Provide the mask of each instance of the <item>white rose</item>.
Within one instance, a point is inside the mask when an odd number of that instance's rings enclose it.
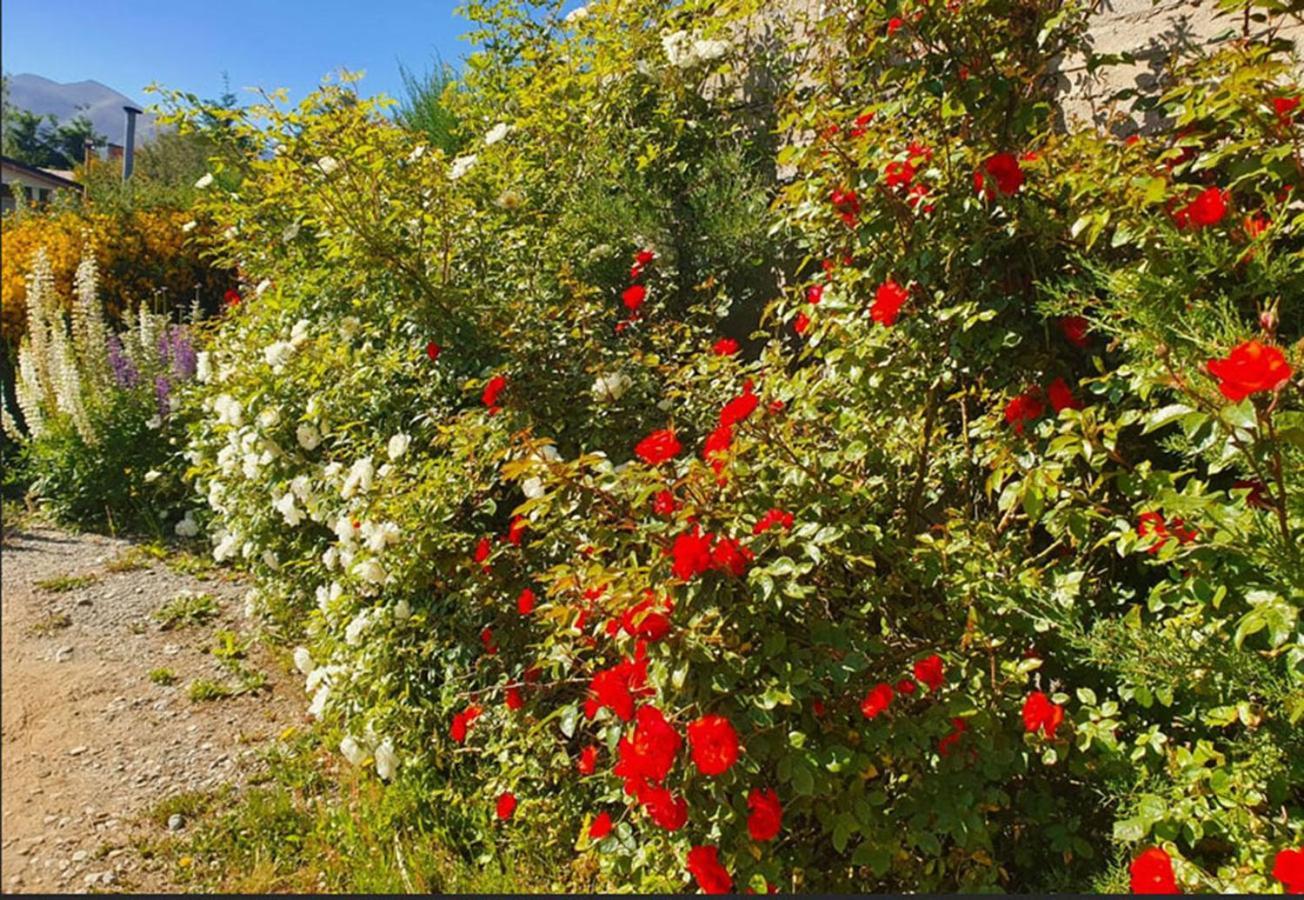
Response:
[[[341,495],[342,499],[348,499],[358,492],[366,493],[371,489],[374,475],[374,468],[371,456],[367,456],[356,461],[350,469],[341,488]]]
[[[274,407],[268,407],[259,413],[257,420],[259,426],[265,429],[271,429],[280,422],[280,412]]]
[[[298,526],[303,518],[302,511],[298,508],[294,492],[287,492],[273,504],[276,510],[281,513],[286,523],[292,527]]]
[[[370,558],[358,563],[353,570],[354,574],[366,581],[373,584],[381,584],[386,580],[387,574],[379,561]]]
[[[198,525],[193,518],[192,511],[187,511],[184,517],[174,527],[174,531],[178,537],[195,537],[198,533]]]
[[[291,342],[279,341],[270,345],[264,349],[264,359],[275,370],[280,370],[290,359],[295,348]]]
[[[323,175],[329,176],[337,170],[339,166],[338,161],[329,156],[323,156],[316,163],[317,167]]]
[[[197,354],[196,361],[196,379],[201,383],[206,383],[212,378],[211,360],[209,351],[201,351]]]
[[[570,25],[576,24],[588,16],[589,12],[587,6],[582,5],[573,10],[564,17],[565,24]]]
[[[499,122],[484,135],[484,142],[486,146],[492,145],[502,140],[510,132],[511,128],[508,124]]]
[[[393,777],[398,761],[391,740],[387,738],[377,746],[374,754],[377,774],[384,780],[388,781]]]
[[[365,609],[357,614],[346,627],[345,634],[345,640],[348,645],[355,646],[359,644],[363,633],[370,623],[371,617],[371,609]]]
[[[214,182],[214,176],[210,173],[206,173],[195,182],[194,187],[201,190],[208,188]]]
[[[545,495],[546,492],[541,478],[531,476],[523,480],[521,485],[524,495],[530,499],[537,499]]]
[[[197,221],[192,220],[185,223],[181,226],[181,230],[185,233],[189,233],[191,231],[197,226]]]
[[[150,483],[158,479],[162,473],[157,470],[152,469],[144,474],[144,480],[146,483]]]
[[[425,145],[419,145],[414,148],[408,156],[406,160],[410,163],[415,163],[423,156],[426,150]]]
[[[595,398],[604,402],[614,402],[620,399],[632,384],[631,378],[621,372],[601,374],[596,378],[591,390]]]
[[[321,443],[321,435],[316,426],[310,423],[301,423],[296,430],[296,438],[301,447],[310,451],[315,449]]]
[[[468,154],[454,159],[448,174],[449,180],[457,180],[464,176],[474,165],[478,158],[476,154]]]
[[[296,668],[304,675],[308,675],[314,670],[315,666],[310,653],[306,647],[299,646],[295,648],[293,657]]]
[[[355,766],[359,765],[366,759],[366,752],[364,747],[350,735],[343,738],[340,743],[339,748],[341,753],[349,763]]]
[[[394,616],[397,621],[406,621],[411,615],[411,608],[409,602],[405,599],[400,599],[396,604],[394,608]]]
[[[409,447],[411,439],[409,435],[400,433],[394,435],[388,440],[387,451],[390,460],[396,461],[402,457],[407,451]]]

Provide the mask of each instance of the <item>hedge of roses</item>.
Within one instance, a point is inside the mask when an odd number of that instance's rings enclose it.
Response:
[[[1134,137],[1058,125],[1047,60],[1082,51],[1086,7],[1002,2],[866,4],[793,28],[746,1],[594,3],[563,18],[504,3],[469,5],[483,42],[448,101],[473,135],[464,156],[446,160],[344,86],[328,86],[298,106],[206,111],[260,152],[237,191],[212,189],[202,206],[228,236],[213,250],[262,286],[242,297],[215,338],[191,453],[219,558],[241,559],[258,580],[253,609],[304,629],[297,656],[311,703],[349,761],[425,793],[442,830],[473,856],[512,851],[566,861],[618,888],[674,890],[1298,890],[1304,777],[1304,649],[1301,638],[1304,418],[1300,394],[1304,160],[1290,47],[1244,39],[1173,68],[1170,89],[1133,109],[1172,126]]]

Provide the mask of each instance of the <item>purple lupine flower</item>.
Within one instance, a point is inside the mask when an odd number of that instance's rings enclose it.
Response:
[[[183,326],[178,326],[171,329],[171,336],[170,357],[172,374],[181,380],[189,380],[194,377],[197,365],[197,354],[189,338],[188,330]]]
[[[172,385],[166,376],[160,375],[155,378],[155,393],[158,410],[160,417],[167,418],[171,411],[169,400]]]
[[[133,362],[125,355],[120,338],[115,334],[111,334],[107,340],[107,357],[111,367],[116,384],[122,388],[134,388],[139,382],[139,373]]]

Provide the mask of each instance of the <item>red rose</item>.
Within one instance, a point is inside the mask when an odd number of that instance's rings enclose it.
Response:
[[[509,686],[505,692],[505,702],[509,710],[514,711],[521,709],[524,705],[524,701],[520,689],[515,686]]]
[[[1059,326],[1066,340],[1080,348],[1085,348],[1089,342],[1087,335],[1090,325],[1089,321],[1085,317],[1079,316],[1067,316],[1059,319]]]
[[[672,429],[662,429],[651,433],[636,445],[635,450],[636,455],[649,465],[657,465],[673,458],[683,449]]]
[[[718,475],[723,467],[725,462],[724,458],[731,446],[733,437],[732,425],[723,423],[710,433],[704,443],[702,453],[704,460],[708,461]]]
[[[485,627],[480,634],[480,638],[485,650],[488,654],[493,655],[497,653],[498,649],[494,642],[493,630],[489,627]]]
[[[751,550],[741,545],[735,538],[718,538],[711,550],[712,567],[735,577],[740,577],[745,574],[749,563],[755,558]]]
[[[912,695],[916,692],[917,688],[916,682],[908,678],[903,678],[897,682],[895,688],[896,692],[905,695]]]
[[[849,135],[854,138],[862,137],[866,132],[866,126],[874,119],[874,112],[870,112],[858,116],[854,121],[853,127],[849,129]]]
[[[228,289],[223,296],[224,303],[229,307],[233,307],[239,304],[241,300],[241,297],[238,291],[234,289]]]
[[[437,360],[442,350],[439,344],[433,341],[429,341],[426,346],[426,354],[431,361]]]
[[[1256,340],[1249,340],[1235,347],[1225,359],[1209,360],[1206,367],[1209,374],[1218,380],[1221,393],[1229,400],[1238,403],[1254,393],[1275,391],[1284,385],[1293,375],[1293,370],[1279,349],[1261,344]]]
[[[488,407],[490,414],[496,414],[500,409],[498,403],[498,399],[500,395],[505,388],[507,383],[505,377],[501,375],[496,375],[487,382],[482,395],[482,400],[485,406]]]
[[[1012,425],[1016,433],[1023,435],[1025,423],[1033,421],[1040,417],[1044,411],[1044,406],[1037,391],[1034,387],[1012,398],[1004,409],[1004,416],[1006,423]]]
[[[517,806],[517,800],[511,792],[505,792],[498,797],[496,805],[496,815],[499,820],[507,820],[511,818]]]
[[[891,703],[894,695],[893,688],[888,683],[880,683],[873,688],[869,690],[861,703],[861,711],[865,718],[872,720],[887,710]]]
[[[647,289],[644,285],[636,284],[625,289],[621,295],[621,299],[624,306],[632,312],[637,311],[646,300]]]
[[[1130,889],[1132,894],[1171,894],[1180,893],[1176,883],[1170,856],[1162,848],[1152,847],[1145,850],[1134,859],[1130,866]]]
[[[603,810],[592,822],[589,831],[588,836],[591,841],[597,841],[603,839],[611,832],[613,825],[610,814]]]
[[[673,564],[672,569],[674,575],[681,580],[687,581],[707,571],[711,565],[711,535],[701,535],[699,527],[695,525],[691,531],[681,533],[676,539],[672,547]]]
[[[635,258],[635,264],[641,267],[645,267],[653,261],[656,257],[655,251],[648,249],[644,249],[637,252]]]
[[[528,526],[527,520],[521,516],[516,516],[512,520],[509,526],[507,537],[509,542],[514,545],[518,545],[521,543],[523,534]]]
[[[1058,377],[1047,387],[1047,395],[1053,409],[1057,414],[1065,409],[1083,409],[1083,403],[1075,397],[1072,390],[1062,377]]]
[[[689,724],[687,728],[687,735],[693,760],[698,770],[705,775],[719,775],[728,770],[738,758],[739,746],[737,734],[728,719],[720,715],[708,714]]]
[[[904,25],[904,20],[899,17],[892,17],[887,24],[887,33],[889,36],[895,33]]]
[[[732,878],[718,861],[718,848],[711,846],[693,846],[687,856],[686,868],[696,881],[700,889],[706,894],[726,894],[732,892],[733,886]]]
[[[638,790],[638,798],[653,823],[666,830],[672,832],[679,830],[687,821],[688,814],[686,801],[681,797],[674,796],[669,789],[644,783]]]
[[[889,161],[884,168],[884,182],[887,187],[891,188],[910,187],[916,172],[915,168],[908,160],[903,162],[899,161]]]
[[[809,327],[811,319],[804,313],[799,313],[794,320],[793,326],[795,333],[801,335],[805,334]]]
[[[469,728],[482,711],[478,705],[470,704],[461,712],[454,714],[450,731],[453,740],[458,743],[464,743]]]
[[[935,654],[917,661],[913,664],[913,672],[916,679],[929,687],[930,691],[938,691],[944,682],[944,666],[941,657]]]
[[[975,189],[981,192],[989,199],[993,198],[997,193],[1008,196],[1016,193],[1024,183],[1024,174],[1017,158],[1012,154],[1003,152],[995,154],[984,161],[979,171],[974,174]]]
[[[908,298],[908,290],[889,278],[877,288],[870,312],[872,320],[888,328],[896,322],[900,309]]]
[[[654,512],[664,516],[673,514],[679,508],[679,504],[671,491],[667,490],[659,491],[655,496],[653,506]]]
[[[762,534],[774,527],[778,526],[785,530],[791,530],[794,520],[793,515],[778,508],[772,508],[756,523],[753,529],[753,534],[758,535]]]
[[[649,781],[660,784],[670,771],[683,739],[666,720],[660,710],[650,705],[639,707],[632,736],[622,737],[618,745],[618,760],[612,771],[616,776],[624,779],[626,793],[635,794],[641,785]]]
[[[1023,707],[1022,714],[1025,730],[1028,734],[1043,731],[1047,738],[1054,739],[1056,730],[1065,717],[1063,707],[1051,702],[1047,695],[1039,691],[1034,691],[1028,696]]]
[[[750,812],[747,823],[749,832],[754,841],[765,842],[775,839],[781,829],[782,809],[776,793],[773,789],[764,789],[752,788],[747,801]]]
[[[582,775],[591,775],[595,770],[598,753],[598,746],[593,744],[585,746],[581,751],[577,766],[578,771]]]
[[[925,215],[930,214],[934,211],[935,205],[925,202],[929,195],[930,189],[926,184],[920,183],[913,184],[907,193],[907,202],[911,208],[917,211],[922,211]]]
[[[806,294],[807,301],[812,305],[817,305],[821,302],[825,286],[822,284],[815,284],[807,287]]]
[[[1289,125],[1294,114],[1300,103],[1300,97],[1284,97],[1279,97],[1273,98],[1272,103],[1276,116],[1280,124],[1284,127]]]
[[[726,427],[741,423],[747,419],[757,407],[759,401],[753,390],[750,380],[745,386],[743,393],[727,402],[722,409],[719,416],[720,426]]]
[[[536,600],[536,596],[532,589],[528,587],[523,589],[517,599],[517,606],[519,614],[523,616],[528,615],[533,611]]]
[[[723,338],[714,343],[712,350],[714,354],[720,356],[729,356],[735,354],[739,351],[740,347],[739,343],[735,339],[729,338]]]
[[[1228,192],[1217,187],[1209,187],[1204,190],[1191,201],[1174,213],[1174,222],[1180,228],[1207,227],[1217,224],[1226,214],[1229,197]]]
[[[479,564],[483,564],[491,554],[492,544],[488,537],[482,537],[477,545],[473,555],[474,561]]]
[[[945,756],[949,755],[951,748],[960,741],[967,730],[967,722],[962,718],[954,717],[951,719],[952,731],[948,734],[939,739],[938,748],[940,755]]]
[[[1288,892],[1294,894],[1304,893],[1304,848],[1287,848],[1279,851],[1275,857],[1272,875],[1283,884]]]
[[[622,614],[620,625],[630,636],[651,642],[659,641],[667,635],[671,626],[669,618],[663,613],[654,609],[658,602],[654,594],[649,590],[645,599]]]
[[[608,669],[597,671],[590,681],[589,691],[594,704],[593,715],[600,708],[609,708],[624,722],[633,718],[636,698],[650,694],[652,689],[646,687],[647,659],[626,659]]]

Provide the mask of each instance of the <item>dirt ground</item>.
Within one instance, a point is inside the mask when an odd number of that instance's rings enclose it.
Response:
[[[6,533],[2,551],[2,725],[0,755],[3,770],[0,851],[0,884],[5,892],[168,891],[168,873],[136,851],[139,844],[188,827],[184,816],[154,814],[160,802],[190,792],[242,785],[259,767],[259,751],[288,728],[303,724],[306,705],[300,680],[254,642],[236,664],[267,676],[266,687],[223,699],[191,700],[187,689],[196,678],[236,686],[242,681],[211,652],[224,628],[246,640],[250,626],[243,616],[244,584],[218,571],[188,574],[140,552],[128,541],[92,535],[73,535],[46,527]],[[217,615],[207,621],[164,629],[153,614],[183,591],[209,593],[217,602]],[[167,669],[176,677],[172,684],[155,683],[151,671]],[[127,557],[141,561],[141,567],[123,571]]]

